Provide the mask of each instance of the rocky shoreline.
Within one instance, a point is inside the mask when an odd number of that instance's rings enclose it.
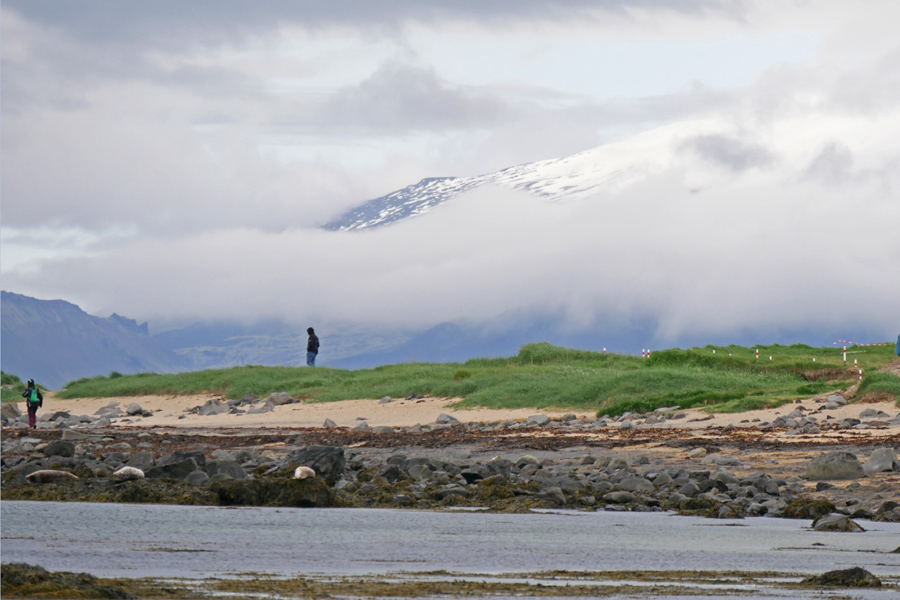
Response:
[[[721,518],[760,516],[818,519],[817,527],[851,531],[861,527],[852,520],[869,519],[900,523],[900,468],[892,435],[877,436],[878,424],[867,424],[865,437],[854,437],[854,424],[818,424],[819,434],[803,433],[802,414],[790,414],[769,429],[742,427],[710,428],[697,438],[676,430],[650,427],[647,422],[678,418],[677,408],[618,420],[614,428],[607,420],[535,415],[526,419],[466,424],[444,413],[433,424],[410,427],[333,427],[253,430],[116,427],[72,415],[52,415],[48,422],[65,424],[60,428],[4,428],[0,466],[3,499],[168,503],[213,505],[374,507],[433,509],[464,507],[521,513],[540,507],[584,510],[675,511],[684,514]],[[295,479],[295,471],[302,466],[313,468],[315,478]],[[820,434],[828,427],[845,432],[837,441]],[[786,440],[772,437],[771,432],[802,431]]]

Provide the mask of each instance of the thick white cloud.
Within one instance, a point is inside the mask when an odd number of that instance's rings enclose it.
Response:
[[[295,3],[217,2],[215,11],[198,3],[93,3],[4,2],[2,10],[2,152],[3,288],[150,320],[322,318],[414,329],[447,320],[484,320],[515,311],[563,311],[576,328],[602,315],[656,316],[662,340],[693,332],[726,333],[746,328],[791,329],[834,323],[888,330],[896,325],[900,247],[895,231],[900,215],[900,50],[894,27],[900,14],[893,3],[684,2],[625,0],[613,2],[365,3],[300,10]],[[364,234],[328,233],[314,227],[359,203],[431,176],[480,174],[527,161],[563,156],[602,143],[622,167],[626,183],[578,203],[553,205],[498,189],[479,191],[420,218]],[[484,47],[485,61],[461,60]],[[615,61],[595,53],[616,49]],[[620,90],[651,90],[640,98]],[[654,59],[667,71],[654,77]]]

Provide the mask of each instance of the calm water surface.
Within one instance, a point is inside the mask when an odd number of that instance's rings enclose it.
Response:
[[[2,525],[2,561],[38,564],[52,570],[80,571],[107,577],[173,576],[194,578],[250,571],[286,575],[309,573],[353,575],[442,570],[470,573],[530,572],[544,570],[666,570],[670,569],[780,571],[814,573],[860,565],[878,575],[900,576],[900,554],[890,553],[900,545],[900,524],[860,522],[869,531],[861,534],[822,533],[808,530],[809,521],[762,518],[738,520],[712,520],[657,513],[578,512],[560,511],[515,515],[462,512],[423,512],[410,510],[238,508],[37,502],[0,502]]]

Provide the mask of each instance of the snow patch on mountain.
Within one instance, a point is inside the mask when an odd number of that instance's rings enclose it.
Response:
[[[510,167],[497,172],[471,177],[445,177],[427,178],[415,184],[365,203],[324,226],[324,229],[336,231],[361,230],[387,225],[426,213],[456,196],[482,186],[493,185],[526,192],[551,202],[578,200],[604,193],[613,193],[641,181],[671,164],[673,131],[669,128],[662,128],[636,136],[626,141],[599,147],[563,158],[547,160]]]

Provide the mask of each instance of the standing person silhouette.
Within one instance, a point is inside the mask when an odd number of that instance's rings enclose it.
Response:
[[[315,333],[313,328],[310,327],[306,330],[309,335],[307,346],[307,365],[311,367],[316,367],[315,362],[319,347],[319,340]]]
[[[43,398],[41,391],[37,389],[33,379],[29,379],[25,390],[22,395],[26,400],[26,405],[29,421],[29,426],[34,429],[36,426],[36,415],[38,408],[42,406]]]

